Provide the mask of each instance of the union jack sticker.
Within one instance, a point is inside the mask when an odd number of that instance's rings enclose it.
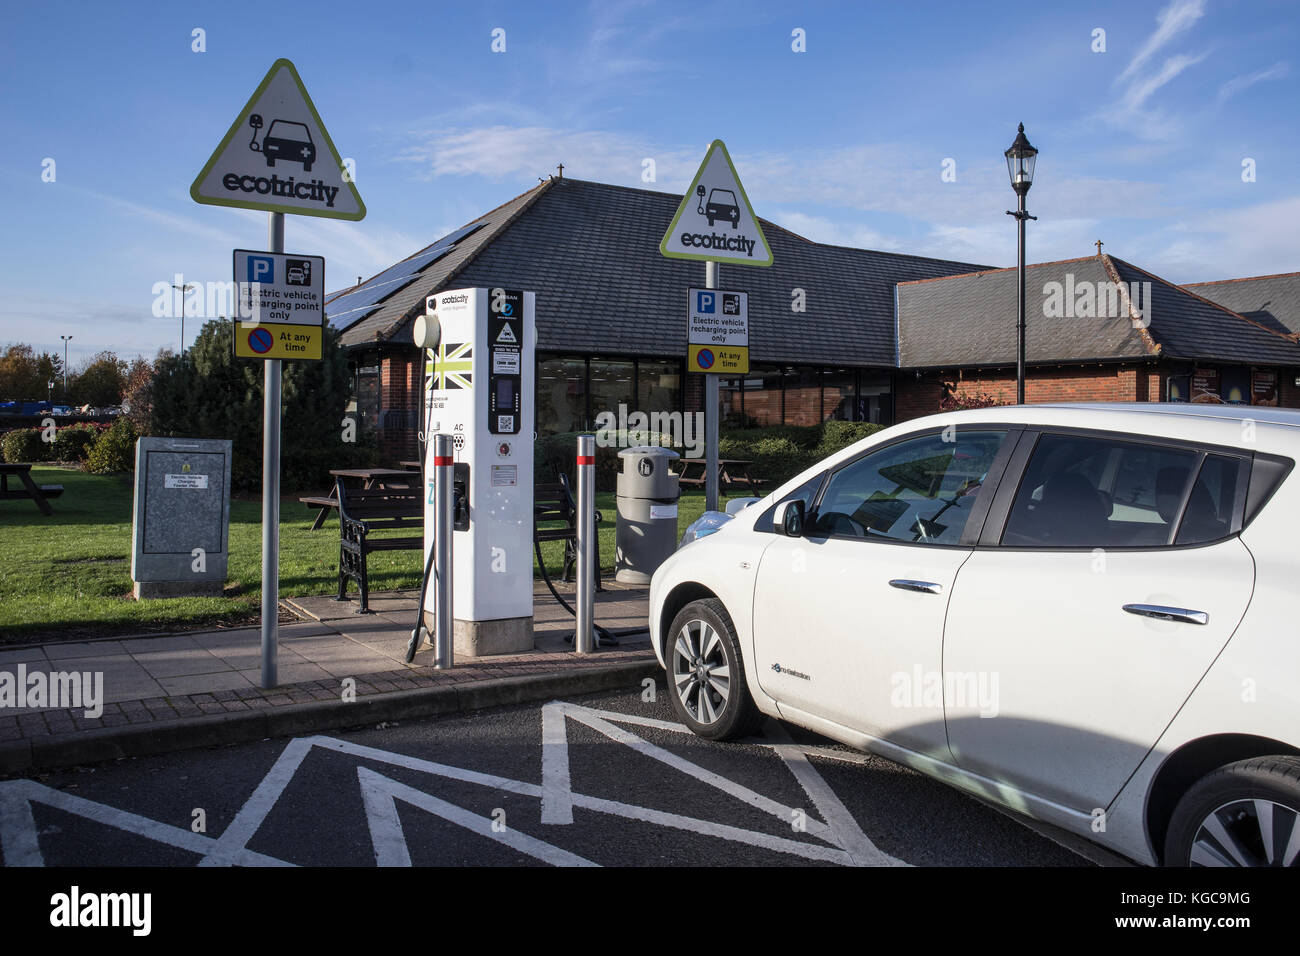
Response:
[[[425,375],[429,378],[432,390],[472,389],[472,343],[441,343],[436,350],[430,349],[426,351]]]

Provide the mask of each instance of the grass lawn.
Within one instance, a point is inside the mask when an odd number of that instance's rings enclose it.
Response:
[[[260,607],[261,541],[261,499],[234,500],[231,511],[229,567],[223,598],[181,598],[138,602],[133,599],[130,572],[133,486],[130,477],[94,475],[70,469],[38,466],[31,471],[37,484],[63,484],[64,494],[52,502],[54,516],[45,518],[30,501],[0,501],[0,643],[42,636],[84,637],[219,624],[255,624]],[[315,513],[290,497],[281,503],[280,552],[280,595],[333,594],[337,586],[339,537],[336,517],[314,532],[309,529]],[[375,552],[367,560],[373,590],[419,587],[422,569],[420,551]],[[600,551],[604,568],[613,571],[616,510],[613,493],[602,493],[596,503],[604,518],[600,528]],[[683,492],[679,512],[679,533],[704,510],[702,492]],[[559,575],[563,544],[556,542],[542,546],[549,573]]]

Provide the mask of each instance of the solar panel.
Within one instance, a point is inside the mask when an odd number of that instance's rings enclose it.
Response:
[[[360,310],[371,309],[415,280],[419,273],[454,249],[460,239],[483,227],[485,223],[475,223],[455,231],[416,254],[386,269],[354,290],[337,297],[326,304],[327,319],[332,326],[341,330],[365,317]]]

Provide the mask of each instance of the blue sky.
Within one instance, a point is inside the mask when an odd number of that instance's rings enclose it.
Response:
[[[1100,237],[1106,250],[1177,282],[1300,270],[1299,4],[1266,0],[1019,4],[973,2],[745,3],[330,3],[232,3],[40,3],[10,7],[0,39],[0,210],[0,339],[59,351],[59,334],[73,334],[71,362],[106,347],[128,357],[179,344],[179,322],[150,313],[157,281],[229,281],[232,248],[264,248],[266,213],[195,205],[187,188],[276,57],[293,59],[342,156],[353,158],[368,217],[357,224],[287,216],[286,249],[325,256],[330,290],[368,276],[528,188],[563,162],[566,176],[679,192],[687,186],[711,139],[724,139],[758,214],[819,241],[1001,265],[1015,262],[1014,203],[1002,157],[1020,121],[1041,153],[1030,200],[1029,255],[1032,262],[1087,255]],[[206,52],[192,52],[193,29],[205,30]],[[505,53],[490,49],[495,28],[505,30]],[[792,51],[794,29],[806,31],[806,52]],[[41,180],[46,158],[55,160],[55,182]],[[1242,182],[1245,159],[1254,159],[1255,182]],[[645,159],[654,159],[655,182],[642,181]],[[1105,31],[1105,52],[1093,52],[1097,28]]]

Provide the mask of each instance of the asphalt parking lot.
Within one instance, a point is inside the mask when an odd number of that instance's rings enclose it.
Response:
[[[6,865],[546,865],[751,865],[1078,866],[1110,861],[1057,832],[1037,829],[913,771],[768,720],[761,739],[722,745],[698,739],[677,725],[661,684],[653,702],[636,689],[347,732],[124,760],[0,783],[0,852]]]

